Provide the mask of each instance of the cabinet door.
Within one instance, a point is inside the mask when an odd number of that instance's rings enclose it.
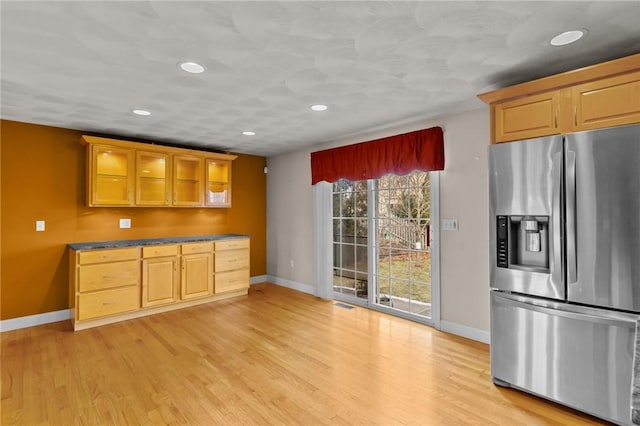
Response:
[[[203,180],[204,176],[203,169],[203,159],[198,157],[173,155],[173,205],[180,206],[201,206],[203,197]]]
[[[120,205],[124,206],[133,205],[133,151],[130,149],[105,145],[92,145],[90,153],[90,165],[89,206],[95,206],[102,205],[109,206]]]
[[[201,253],[199,254],[182,255],[182,262],[181,298],[185,299],[201,297],[212,295],[213,291],[213,278],[212,253]]]
[[[498,104],[494,106],[493,116],[496,142],[512,141],[550,135],[559,133],[558,120],[558,110],[560,95],[558,91],[529,96]]]
[[[215,207],[231,207],[231,162],[226,160],[218,160],[208,159],[206,167],[207,169],[206,178],[207,176],[206,186],[205,205]]]
[[[136,205],[155,206],[168,206],[170,201],[169,158],[168,154],[138,151],[136,153]]]
[[[640,122],[640,72],[635,72],[579,85],[572,88],[573,116],[573,130],[577,131],[616,126]]]
[[[142,282],[142,306],[145,307],[158,305],[175,302],[177,300],[178,278],[178,257],[163,257],[159,258],[143,259],[142,264],[143,275]]]

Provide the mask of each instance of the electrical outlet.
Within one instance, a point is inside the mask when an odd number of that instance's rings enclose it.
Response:
[[[131,228],[131,220],[130,218],[126,218],[124,219],[120,219],[119,223],[119,227],[122,228]]]
[[[458,231],[459,229],[458,225],[458,221],[455,219],[443,219],[442,222],[442,229],[445,231]]]
[[[36,223],[36,230],[37,232],[41,232],[45,231],[45,221],[43,220],[37,220]]]

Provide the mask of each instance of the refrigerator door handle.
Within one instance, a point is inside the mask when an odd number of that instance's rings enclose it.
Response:
[[[576,239],[577,235],[576,230],[576,152],[567,149],[566,156],[566,234],[567,256],[567,279],[568,283],[575,283],[577,280],[577,267],[576,244]]]
[[[561,237],[562,233],[561,226],[562,219],[561,212],[561,205],[562,157],[562,152],[555,152],[552,158],[552,177],[553,181],[552,190],[552,248],[550,269],[552,282],[558,285],[562,283],[562,244]]]

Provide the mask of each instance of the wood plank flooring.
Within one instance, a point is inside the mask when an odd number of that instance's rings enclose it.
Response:
[[[394,425],[552,425],[591,425],[603,422],[555,404],[512,390],[494,386],[490,379],[488,346],[438,331],[429,327],[359,307],[349,310],[300,292],[265,283],[252,286],[247,296],[76,332],[65,322],[1,333],[1,425],[121,425],[152,424],[232,425],[294,424],[307,425],[338,424]]]

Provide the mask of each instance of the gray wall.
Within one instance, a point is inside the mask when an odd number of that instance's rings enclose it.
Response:
[[[436,126],[444,128],[445,150],[445,170],[440,173],[440,219],[458,219],[460,231],[441,231],[441,311],[442,329],[484,341],[488,340],[489,320],[488,269],[488,217],[487,150],[489,139],[489,114],[487,106],[477,110],[384,130],[358,137],[346,138],[307,149],[268,158],[269,172],[267,176],[267,274],[282,284],[313,293],[315,287],[313,249],[313,196],[310,173],[310,153],[317,150],[354,143]]]

